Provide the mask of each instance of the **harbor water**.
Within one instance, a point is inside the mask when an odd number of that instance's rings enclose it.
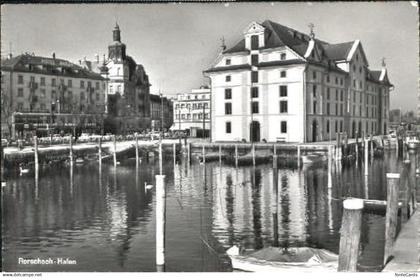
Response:
[[[347,197],[386,200],[386,172],[401,172],[402,159],[397,159],[393,151],[385,153],[385,157],[372,159],[369,170],[369,176],[365,178],[363,164],[347,166],[334,162],[330,174],[326,162],[301,168],[287,167],[272,168],[272,164],[234,167],[214,162],[202,164],[195,160],[189,166],[185,156],[179,156],[175,165],[169,153],[164,156],[163,171],[167,191],[166,208],[166,271],[232,271],[221,250],[237,245],[250,249],[260,249],[267,246],[289,247],[306,246],[326,249],[338,254],[342,213],[342,200]],[[147,162],[142,160],[137,170],[134,162],[123,163],[116,168],[104,163],[100,169],[97,162],[70,167],[65,165],[42,168],[37,181],[32,173],[21,176],[14,175],[6,176],[6,186],[2,188],[2,237],[3,256],[2,269],[8,271],[155,271],[155,175],[159,173],[157,159],[151,159]],[[363,217],[359,271],[380,271],[383,258],[385,219],[383,213],[364,213]],[[19,258],[67,258],[76,263],[64,264],[30,265],[19,263]],[[401,175],[401,181],[408,177]]]

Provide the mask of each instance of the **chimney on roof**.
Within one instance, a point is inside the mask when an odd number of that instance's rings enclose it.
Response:
[[[309,23],[308,26],[310,29],[310,35],[311,39],[314,39],[315,38],[315,34],[313,30],[315,26],[313,23]]]
[[[8,55],[8,59],[12,59],[12,53],[9,53]]]
[[[223,36],[221,39],[222,46],[221,44],[222,51],[226,50],[225,40]]]
[[[57,58],[56,57],[55,52],[53,52],[52,55],[53,59]]]
[[[99,63],[99,55],[97,54],[95,54],[95,58],[97,63]]]
[[[386,67],[385,58],[386,57],[383,57],[381,62],[382,64],[382,68],[385,68]]]
[[[78,60],[79,64],[80,66],[81,64],[81,60]]]

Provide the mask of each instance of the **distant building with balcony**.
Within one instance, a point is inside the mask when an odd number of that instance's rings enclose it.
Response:
[[[183,131],[192,137],[203,136],[203,129],[205,137],[209,137],[210,123],[210,88],[203,86],[199,89],[194,89],[188,93],[177,94],[176,99],[174,102],[174,123],[171,128],[174,131]]]
[[[384,61],[380,70],[371,70],[361,42],[357,40],[343,43],[332,44],[316,39],[313,30],[308,35],[274,22],[267,20],[262,23],[252,22],[243,32],[243,38],[234,46],[221,52],[209,69],[205,70],[204,74],[211,79],[211,132],[213,141],[262,141],[311,142],[335,139],[337,133],[346,132],[349,137],[355,137],[356,133],[375,134],[387,134],[389,126],[389,95],[393,87],[389,80]]]
[[[102,75],[106,80],[106,103],[107,113],[106,126],[109,131],[117,133],[124,133],[144,130],[151,127],[150,100],[150,87],[149,78],[143,66],[139,64],[130,56],[126,54],[126,45],[121,42],[121,32],[117,23],[113,30],[113,40],[108,47],[108,58],[104,59],[100,62],[98,54],[94,61],[83,60],[79,61],[80,65],[86,68]]]
[[[100,132],[103,126],[105,106],[105,79],[99,74],[90,71],[68,61],[56,58],[54,53],[52,57],[44,57],[27,54],[16,56],[1,61],[1,99],[2,137],[18,138],[36,134],[40,136],[61,132],[69,133],[77,131]]]
[[[150,94],[150,100],[151,122],[151,129],[155,131],[162,130],[162,118],[163,120],[163,129],[168,130],[172,126],[173,122],[173,104],[172,100],[166,97],[154,94]],[[163,112],[163,117],[162,115]]]

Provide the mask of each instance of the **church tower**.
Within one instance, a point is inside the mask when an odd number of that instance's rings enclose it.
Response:
[[[116,24],[113,31],[113,42],[108,46],[109,54],[108,58],[114,61],[115,62],[122,62],[126,57],[126,46],[125,44],[121,42],[121,32],[119,27],[117,23]]]

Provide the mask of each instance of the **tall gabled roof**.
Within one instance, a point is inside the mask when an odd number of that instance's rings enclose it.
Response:
[[[323,45],[325,50],[325,52],[328,58],[335,61],[340,60],[346,60],[347,57],[355,41],[351,41],[349,42],[334,44],[327,44]]]

